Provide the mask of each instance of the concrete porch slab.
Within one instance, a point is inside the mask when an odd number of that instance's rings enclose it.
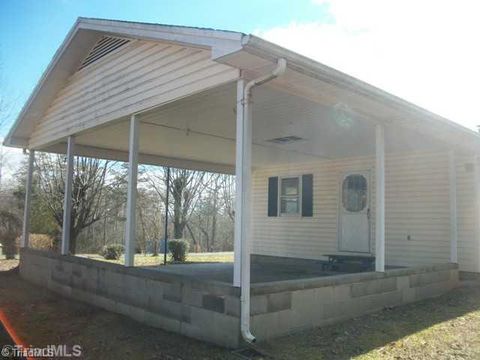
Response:
[[[286,264],[270,262],[258,263],[251,263],[251,283],[261,283],[313,278],[328,276],[338,275],[338,272],[328,271],[322,270],[322,264],[318,262],[314,262],[308,263],[304,261],[299,261],[298,263],[290,262]],[[191,277],[201,280],[223,282],[231,284],[233,281],[233,263],[198,263],[194,264],[173,264],[165,266],[147,267],[143,267],[146,269],[155,270],[166,273]]]

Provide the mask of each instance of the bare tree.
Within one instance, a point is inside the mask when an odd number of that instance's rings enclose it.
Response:
[[[217,231],[217,221],[219,213],[220,203],[220,192],[222,184],[222,179],[220,174],[209,174],[207,177],[205,189],[197,215],[197,226],[205,240],[205,246],[207,251],[212,251],[215,243]]]
[[[1,91],[6,89],[0,88],[0,133],[3,128],[11,114],[12,108],[12,103],[7,100],[6,95],[7,91]],[[0,190],[2,185],[3,175],[3,170],[5,166],[7,158],[6,157],[6,153],[3,148],[3,141],[0,141]],[[5,84],[2,77],[0,73],[0,84]]]
[[[169,216],[172,218],[174,238],[179,239],[185,237],[185,229],[189,232],[192,237],[194,248],[198,248],[199,245],[188,223],[200,198],[201,192],[206,186],[204,181],[205,177],[205,172],[182,169],[171,168],[170,175],[170,191],[171,203],[169,207]],[[165,204],[166,198],[167,168],[162,168],[160,171],[150,172],[146,175],[151,186],[158,194]]]
[[[179,239],[184,237],[184,233],[185,227],[197,203],[201,192],[205,186],[204,182],[205,174],[204,172],[192,171],[181,169],[174,169],[171,173],[171,185],[170,187],[173,200],[173,214],[174,236],[175,239]]]
[[[202,251],[230,251],[233,244],[233,225],[235,213],[234,208],[235,178],[230,175],[171,168],[169,216],[173,238],[185,238],[191,241],[192,247],[195,252]],[[155,206],[157,214],[145,208],[141,210],[144,224],[145,232],[158,234],[159,217],[162,231],[164,227],[164,220],[166,193],[166,168],[149,167],[143,174],[144,187],[155,191],[159,199]],[[149,203],[156,203],[152,197],[152,201],[145,201],[142,206],[149,207]],[[157,219],[153,222],[149,220],[152,216]],[[152,239],[151,235],[147,236]]]
[[[146,251],[149,247],[155,256],[158,255],[158,242],[162,235],[164,227],[164,218],[161,213],[164,213],[164,208],[161,200],[157,193],[147,186],[143,186],[138,190],[137,207],[137,215],[139,220],[141,235],[137,237],[139,240],[138,242],[142,251]]]
[[[236,188],[235,177],[231,175],[224,174],[220,175],[221,185],[221,192],[223,205],[225,212],[231,221],[234,222],[235,214],[235,192]]]
[[[200,234],[200,240],[204,248],[209,252],[213,251],[229,249],[233,241],[234,207],[234,202],[235,180],[233,176],[224,174],[207,174],[204,181],[205,185],[204,191],[202,192],[200,201],[195,210],[195,215],[191,224]]]
[[[76,249],[76,240],[81,231],[101,219],[109,209],[105,206],[105,197],[107,192],[106,185],[106,175],[108,170],[112,163],[91,158],[77,157],[74,162],[74,172],[72,192],[72,203],[70,237],[70,253],[74,254]],[[63,225],[63,206],[66,165],[64,161],[64,157],[59,155],[48,155],[44,154],[36,157],[37,167],[40,169],[39,174],[39,185],[46,203],[60,229]]]

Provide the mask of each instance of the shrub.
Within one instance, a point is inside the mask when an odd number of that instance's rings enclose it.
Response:
[[[29,246],[36,249],[53,250],[54,248],[54,238],[49,235],[45,234],[30,234],[29,241]]]
[[[104,246],[100,254],[102,256],[106,259],[109,260],[118,260],[123,253],[124,251],[124,246],[120,244],[110,244],[112,245],[108,245]]]
[[[189,244],[187,241],[180,239],[177,239],[173,240],[169,240],[168,243],[168,248],[172,255],[173,261],[180,262],[185,262],[187,253],[188,253],[189,248]]]

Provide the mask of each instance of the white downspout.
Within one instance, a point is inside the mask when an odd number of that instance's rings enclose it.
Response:
[[[249,343],[253,343],[257,340],[252,334],[250,330],[250,248],[249,243],[251,235],[250,232],[250,211],[247,211],[248,219],[244,220],[243,225],[245,228],[245,235],[242,239],[241,264],[241,324],[241,332],[243,339]],[[270,73],[253,80],[247,83],[244,89],[243,100],[244,122],[249,131],[252,131],[250,111],[251,92],[254,87],[261,85],[279,76],[283,75],[286,69],[286,60],[282,58],[278,59],[276,68]],[[247,199],[243,205],[244,208],[251,205],[250,190],[246,191]],[[248,176],[250,182],[246,185],[248,189],[251,189],[251,176]],[[248,162],[250,166],[247,171],[251,172],[251,158]],[[247,146],[251,146],[251,143]]]

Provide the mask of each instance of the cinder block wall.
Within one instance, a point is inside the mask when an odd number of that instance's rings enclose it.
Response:
[[[21,249],[20,273],[22,278],[49,289],[64,296],[122,314],[149,325],[227,347],[234,348],[239,346],[240,337],[239,324],[240,305],[238,289],[227,284],[203,282],[178,275],[169,275],[159,271],[137,268],[127,268],[120,265],[71,256],[62,256],[54,253],[30,249]]]
[[[342,275],[330,277],[262,284],[253,284],[251,294],[251,319],[252,331],[259,341],[315,327],[326,325],[383,309],[385,307],[400,305],[440,295],[458,286],[458,267],[454,263],[430,266],[390,270],[383,274],[373,272]]]
[[[239,289],[225,283],[207,282],[179,275],[138,268],[127,268],[121,265],[30,249],[21,249],[20,275],[24,278],[65,296],[123,314],[146,324],[223,346],[233,348],[241,346]],[[384,273],[372,272],[254,284],[251,291],[251,324],[253,334],[261,341],[302,330],[338,322],[390,306],[395,306],[439,295],[458,286],[458,266],[453,264],[438,265],[388,270]]]

